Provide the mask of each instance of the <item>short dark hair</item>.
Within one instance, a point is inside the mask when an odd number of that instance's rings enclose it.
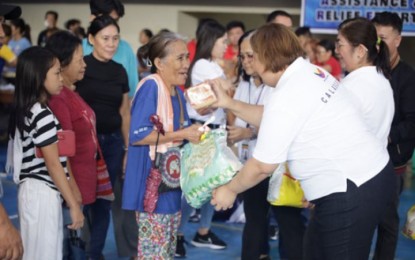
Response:
[[[285,26],[280,24],[269,23],[264,25],[258,29],[251,38],[251,43],[253,51],[258,54],[259,61],[264,64],[266,70],[269,70],[275,73],[280,71],[287,67],[299,57],[304,57],[305,55],[304,51],[296,35],[290,29]]]
[[[59,16],[57,12],[52,10],[50,10],[45,13],[45,18],[49,15],[53,15],[55,20],[57,21],[58,20],[58,16]]]
[[[290,18],[292,21],[292,17],[288,12],[281,10],[276,10],[272,12],[267,16],[266,22],[269,23],[273,21],[276,17],[280,16],[284,16]]]
[[[108,15],[114,10],[115,10],[119,17],[123,17],[125,13],[124,9],[124,5],[118,0],[90,0],[89,2],[91,15],[92,14],[96,16],[104,15]]]
[[[376,13],[374,18],[371,20],[373,24],[384,26],[390,26],[401,34],[403,26],[403,22],[401,18],[395,13],[384,11],[386,12]]]
[[[153,34],[151,30],[147,28],[143,28],[145,29],[142,29],[142,31],[149,39],[153,37]]]
[[[310,27],[306,26],[301,26],[303,27],[300,27],[295,30],[295,34],[298,36],[301,36],[312,37],[312,34],[310,30]]]
[[[234,28],[241,28],[243,32],[244,30],[245,32],[245,26],[243,22],[234,20],[235,21],[230,21],[226,26],[226,31],[228,31]]]
[[[323,47],[326,51],[330,51],[332,52],[332,56],[335,56],[335,43],[332,41],[328,39],[324,39],[320,40],[317,44],[317,46],[319,46]]]
[[[78,47],[82,45],[82,41],[71,33],[67,31],[60,31],[53,34],[48,40],[46,44],[45,48],[51,51],[59,60],[62,68],[66,67],[71,63],[74,53]]]
[[[111,25],[114,25],[117,29],[118,32],[120,32],[120,28],[118,24],[113,18],[108,15],[103,15],[96,17],[91,23],[89,28],[88,29],[88,35],[96,36],[97,33],[103,29]]]
[[[10,21],[10,22],[14,27],[19,28],[20,32],[21,33],[23,37],[27,38],[31,44],[31,35],[30,30],[31,32],[30,26],[26,23],[25,22],[22,18],[18,18],[16,19]]]
[[[65,26],[66,29],[69,30],[71,26],[78,24],[81,24],[81,21],[78,19],[71,19],[67,21],[66,21],[64,26]]]

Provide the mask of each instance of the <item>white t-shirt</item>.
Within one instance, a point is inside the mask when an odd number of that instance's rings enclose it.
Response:
[[[200,59],[195,62],[192,70],[191,77],[192,86],[196,85],[203,82],[207,80],[218,78],[220,77],[226,79],[223,69],[215,61],[211,61],[206,59]],[[216,109],[213,113],[205,115],[199,115],[196,110],[191,107],[189,103],[186,104],[189,117],[196,120],[203,121],[207,121],[212,115],[215,115],[215,120],[211,123],[219,125],[222,124],[226,124],[226,116],[224,110],[221,108]]]
[[[339,84],[336,79],[323,69],[309,63],[302,58],[299,58],[286,69],[265,105],[256,146],[253,157],[264,163],[272,164],[281,163],[287,161],[292,175],[300,181],[306,197],[310,201],[337,192],[344,192],[347,188],[347,179],[353,181],[358,187],[379,173],[385,166],[389,160],[389,156],[385,147],[369,130],[359,112],[352,104],[351,97],[344,88],[339,88]]]
[[[239,83],[234,95],[234,99],[242,101],[246,103],[252,104],[263,105],[272,90],[270,87],[263,84],[259,86],[256,86],[252,77],[251,77],[249,82],[243,80]],[[247,149],[247,159],[252,157],[253,150],[256,144],[256,139],[252,140],[242,140],[237,143],[238,147],[239,158],[242,159],[245,155],[245,149]],[[235,121],[235,126],[244,128],[248,126],[248,123],[241,119],[237,117]]]
[[[389,81],[385,78],[383,74],[378,72],[375,66],[365,66],[353,71],[349,74],[340,82],[340,86],[346,88],[351,94],[353,102],[360,112],[368,126],[370,131],[380,139],[386,147],[388,143],[388,138],[394,114],[394,101],[392,88]]]

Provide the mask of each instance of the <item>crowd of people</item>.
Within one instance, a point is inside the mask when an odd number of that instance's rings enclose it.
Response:
[[[159,161],[180,161],[180,148],[186,143],[199,144],[203,132],[199,128],[204,125],[211,129],[227,129],[227,144],[233,148],[243,167],[230,182],[213,190],[212,199],[200,207],[199,224],[190,244],[222,251],[228,244],[210,229],[215,212],[232,208],[237,198],[242,200],[246,219],[241,240],[241,259],[270,259],[269,228],[271,211],[279,227],[279,252],[281,259],[368,259],[372,241],[376,239],[374,259],[394,259],[399,229],[398,203],[403,187],[403,174],[415,148],[415,72],[399,55],[398,48],[401,41],[402,20],[392,12],[380,12],[371,20],[364,18],[347,19],[339,25],[336,40],[317,39],[306,26],[293,30],[293,17],[282,9],[270,13],[263,25],[247,31],[242,21],[231,21],[225,26],[211,18],[200,19],[195,38],[189,41],[175,32],[163,30],[155,34],[146,27],[139,34],[140,47],[135,54],[130,45],[120,37],[119,19],[124,16],[124,7],[120,0],[89,0],[91,20],[86,32],[81,26],[80,19],[71,19],[65,23],[66,30],[57,28],[58,12],[48,10],[45,15],[45,30],[38,35],[37,46],[33,46],[29,27],[21,17],[21,9],[17,6],[0,4],[1,35],[0,60],[2,80],[15,87],[9,122],[9,136],[13,155],[9,159],[18,188],[18,204],[20,232],[14,228],[0,203],[0,259],[71,259],[71,231],[75,229],[86,244],[85,255],[87,259],[104,259],[103,249],[112,218],[118,256],[134,259],[169,259],[186,256],[186,238],[184,230],[194,210],[181,193],[178,174],[170,174],[171,168],[159,166]],[[271,176],[280,165],[287,165],[291,176],[300,182],[304,192],[303,207],[272,206],[267,199]],[[184,95],[185,90],[204,82],[210,84],[218,100],[208,109],[194,109]],[[98,196],[99,172],[96,159],[105,159],[109,183],[115,198]],[[76,155],[63,156],[58,148],[58,132],[72,130],[75,136]],[[149,190],[157,175],[154,171],[172,175],[159,181],[155,191]],[[38,157],[37,148],[44,154]]]

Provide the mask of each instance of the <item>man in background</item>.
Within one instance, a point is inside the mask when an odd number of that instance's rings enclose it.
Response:
[[[44,26],[45,24],[46,29],[40,32],[38,36],[37,45],[43,47],[46,45],[46,42],[49,37],[54,33],[60,30],[58,27],[57,29],[58,13],[55,11],[50,10],[46,12],[45,17]]]
[[[238,42],[240,38],[245,32],[245,25],[240,21],[231,21],[226,25],[227,35],[228,41],[229,43],[223,58],[224,60],[224,70],[226,77],[234,82],[236,78],[237,72],[237,64],[239,52]]]
[[[266,23],[273,23],[280,24],[284,25],[289,28],[292,28],[293,25],[292,20],[292,16],[288,13],[285,11],[281,10],[278,10],[271,12],[267,17]]]
[[[401,59],[398,49],[400,45],[402,38],[401,34],[403,25],[401,18],[395,13],[387,12],[383,12],[375,15],[372,21],[376,28],[378,36],[387,45],[390,55],[390,63],[392,71],[390,81],[393,91],[395,106],[395,111],[389,136],[388,151],[395,170],[396,176],[397,193],[393,203],[388,207],[383,219],[377,230],[377,241],[375,251],[374,259],[394,259],[399,233],[399,216],[398,211],[399,197],[403,187],[403,176],[406,170],[408,162],[412,156],[415,146],[415,73],[414,69]]]

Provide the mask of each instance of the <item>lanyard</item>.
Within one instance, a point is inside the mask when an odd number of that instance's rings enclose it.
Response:
[[[260,99],[264,88],[264,83],[263,85],[262,83],[260,92],[255,103],[255,105],[257,105]],[[248,103],[251,104],[251,82],[249,82],[249,90],[248,99]]]
[[[261,87],[261,89],[259,94],[255,103],[255,105],[257,105],[260,99],[264,88],[264,84],[262,84]],[[248,103],[251,104],[251,80],[249,83]],[[248,122],[246,128],[249,128],[250,126],[250,125]]]

